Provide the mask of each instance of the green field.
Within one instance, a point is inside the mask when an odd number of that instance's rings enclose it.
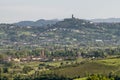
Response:
[[[111,59],[107,59],[101,60],[96,61],[102,64],[113,66],[120,66],[120,58],[114,59],[115,58]]]
[[[118,74],[120,71],[120,61],[119,63],[120,59],[106,59],[104,60],[97,60],[89,61],[91,60],[87,61],[84,61],[84,62],[77,65],[76,64],[71,66],[66,67],[59,69],[55,70],[54,72],[57,74],[62,75],[68,77],[78,77],[76,76],[84,77],[91,74],[102,74],[106,75],[110,73],[111,72],[115,72],[113,73]]]
[[[14,62],[12,63],[15,64],[10,67],[8,67],[8,73],[4,73],[1,75],[5,75],[11,78],[11,80],[13,76],[18,75],[30,75],[34,74],[36,70],[40,72],[40,74],[44,74],[51,73],[57,74],[57,75],[66,77],[71,78],[77,78],[74,80],[85,80],[86,78],[86,76],[93,74],[98,74],[107,75],[111,72],[113,72],[115,74],[120,75],[120,61],[119,63],[120,59],[118,58],[112,58],[114,59],[109,59],[93,60],[83,59],[79,59],[75,61],[63,61],[47,62],[37,62],[39,61],[31,62],[26,62],[22,63],[16,62],[18,63]],[[23,70],[24,66],[29,66],[33,69],[27,73],[24,73]],[[43,64],[44,64],[43,68],[38,69],[40,68],[38,67],[42,67],[38,65]],[[53,67],[50,68],[45,66],[49,66],[48,65]],[[60,64],[63,63],[63,65]]]
[[[73,80],[86,80],[86,76],[85,78],[79,78]]]

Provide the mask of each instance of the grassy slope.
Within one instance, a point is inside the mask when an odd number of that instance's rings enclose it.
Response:
[[[86,80],[86,76],[85,78],[79,78],[73,80]]]
[[[83,77],[89,74],[94,74],[92,73],[98,74],[102,74],[106,75],[110,73],[111,72],[116,72],[114,73],[118,72],[120,65],[119,66],[120,61],[119,63],[120,60],[118,59],[107,59],[105,60],[99,60],[84,62],[86,63],[75,66],[66,67],[59,69],[55,70],[54,72],[57,74],[73,78],[73,77],[77,77],[78,76]],[[111,64],[115,63],[114,64],[114,65]]]
[[[79,62],[83,61],[82,62],[81,64],[77,64],[70,66],[59,68],[52,70],[52,72],[56,73],[56,74],[72,78],[79,77],[77,76],[81,77],[85,77],[90,74],[96,73],[97,74],[103,74],[105,75],[111,73],[109,72],[114,72],[115,74],[119,74],[120,76],[120,61],[119,63],[120,59],[118,58],[115,58],[113,59],[96,60],[86,60],[88,61],[79,59],[78,62]],[[9,75],[7,76],[10,76],[11,72],[15,71],[15,74],[19,74],[22,70],[23,67],[26,66],[30,66],[35,70],[33,70],[27,74],[33,74],[34,72],[41,62],[30,62],[28,63],[15,63],[14,66],[16,65],[20,67],[21,68],[14,69],[16,68],[9,68]],[[48,62],[46,63],[45,61],[45,64],[48,64],[52,66],[55,66],[59,67],[61,62]],[[84,78],[80,78],[80,80],[84,80]],[[67,61],[63,61],[65,65],[66,62]],[[49,71],[44,71],[47,72],[51,72],[51,70]]]

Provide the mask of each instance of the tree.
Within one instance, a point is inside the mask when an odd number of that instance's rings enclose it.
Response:
[[[1,75],[0,80],[9,80],[7,76],[3,76],[3,78]]]
[[[3,68],[3,73],[8,73],[8,68],[6,67]]]
[[[29,66],[24,66],[23,69],[23,71],[25,74],[32,70],[33,69]]]
[[[0,73],[2,73],[3,71],[1,67],[0,68]],[[0,75],[1,75],[2,74],[0,74]]]
[[[62,67],[64,63],[62,62],[60,64]]]
[[[110,78],[106,76],[101,75],[97,75],[93,74],[86,79],[88,80],[114,80],[114,78],[112,77]],[[115,78],[115,80],[116,80],[116,79]]]

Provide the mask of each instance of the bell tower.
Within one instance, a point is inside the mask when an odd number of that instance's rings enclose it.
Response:
[[[72,19],[74,19],[74,15],[72,13]]]
[[[72,13],[72,19],[75,19],[74,15]]]

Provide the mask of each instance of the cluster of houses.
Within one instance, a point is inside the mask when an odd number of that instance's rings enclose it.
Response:
[[[37,57],[32,56],[28,56],[28,57],[21,58],[17,58],[9,57],[1,61],[8,62],[12,62],[10,61],[19,62],[25,62],[38,61],[44,62],[53,61],[62,61],[64,59],[60,58],[51,58],[51,59],[46,57],[36,56]]]
[[[0,61],[5,62],[12,62],[10,61],[19,62],[24,62],[37,61],[45,62],[50,61],[62,61],[64,59],[60,58],[50,58],[46,57],[44,50],[42,51],[41,52],[39,56],[29,56],[21,58],[12,57],[10,56]]]
[[[44,52],[44,50],[42,51],[41,52],[39,56],[29,56],[20,58],[12,57],[10,56],[2,60],[3,61],[8,62],[13,61],[17,62],[21,62],[34,61],[43,61],[47,60],[46,56]]]

